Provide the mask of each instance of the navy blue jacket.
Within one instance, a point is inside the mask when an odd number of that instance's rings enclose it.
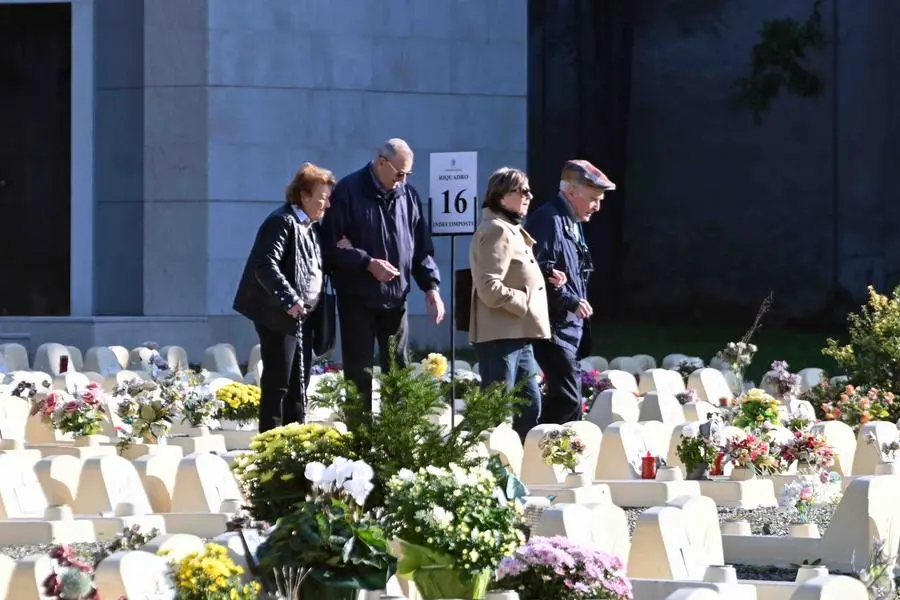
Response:
[[[565,272],[568,282],[560,288],[548,283],[547,289],[551,328],[551,341],[578,355],[584,331],[584,321],[575,315],[580,300],[588,298],[588,280],[591,271],[589,250],[584,241],[579,242],[575,231],[579,225],[574,219],[571,209],[562,195],[558,195],[552,200],[544,203],[527,217],[525,228],[535,240],[534,254],[547,278],[552,268]]]
[[[394,308],[404,305],[413,278],[423,292],[435,288],[440,284],[439,270],[433,258],[434,249],[418,193],[408,183],[385,193],[377,186],[368,163],[361,169],[342,178],[335,187],[331,199],[331,205],[321,222],[320,237],[326,271],[330,272],[335,290],[338,294],[372,308]],[[400,275],[392,281],[381,283],[366,270],[373,258],[387,260],[400,271]],[[352,243],[353,249],[338,249],[337,242],[344,236]]]

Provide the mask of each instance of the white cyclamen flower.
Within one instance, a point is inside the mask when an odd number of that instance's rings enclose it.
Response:
[[[326,468],[323,463],[315,461],[307,464],[304,471],[305,476],[313,485],[319,487],[322,483]]]

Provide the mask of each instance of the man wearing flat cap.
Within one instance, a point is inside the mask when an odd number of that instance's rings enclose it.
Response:
[[[534,347],[535,357],[544,374],[547,392],[542,409],[541,422],[560,424],[581,419],[582,412],[581,373],[579,361],[590,352],[590,320],[593,314],[593,309],[587,299],[588,280],[593,270],[593,263],[582,226],[599,208],[606,192],[616,190],[616,185],[587,160],[570,160],[563,166],[558,195],[535,210],[527,219],[525,228],[535,240],[534,254],[546,278],[555,270],[565,272],[566,282],[563,286],[546,285],[551,325],[551,339],[535,341]]]

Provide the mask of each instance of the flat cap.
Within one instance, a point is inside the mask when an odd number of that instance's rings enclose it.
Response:
[[[616,185],[601,171],[591,163],[585,160],[578,159],[566,161],[562,171],[561,180],[569,182],[579,184],[607,191],[612,191],[616,189]]]

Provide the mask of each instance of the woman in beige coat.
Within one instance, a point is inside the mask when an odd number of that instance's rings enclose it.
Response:
[[[532,340],[550,338],[550,330],[545,278],[531,250],[534,240],[521,226],[532,197],[526,173],[506,166],[491,174],[485,196],[482,221],[471,241],[469,258],[473,284],[473,292],[469,331],[478,358],[482,389],[501,381],[510,389],[523,382],[522,394],[529,401],[514,418],[513,426],[523,440],[528,431],[539,423],[541,408],[541,397],[538,380],[538,368],[533,355]],[[551,285],[565,284],[565,274],[554,270],[550,278]]]

